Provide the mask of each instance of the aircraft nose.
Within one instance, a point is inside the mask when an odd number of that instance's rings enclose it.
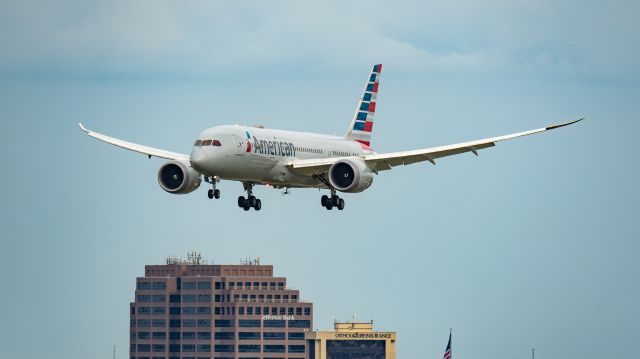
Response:
[[[206,155],[204,151],[201,149],[197,148],[192,151],[190,161],[193,168],[201,172],[205,165],[206,159]]]

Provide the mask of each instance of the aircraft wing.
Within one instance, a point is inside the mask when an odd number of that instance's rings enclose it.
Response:
[[[150,157],[153,156],[173,160],[185,160],[189,162],[190,156],[183,154],[173,152],[155,148],[137,144],[118,139],[94,132],[84,127],[82,123],[79,123],[80,128],[90,136],[107,143],[126,149],[144,154]]]
[[[512,134],[456,144],[416,150],[366,155],[361,157],[368,166],[375,172],[387,170],[399,165],[406,165],[424,161],[429,161],[435,165],[435,160],[439,158],[463,153],[467,152],[471,152],[477,155],[478,150],[494,146],[497,142],[538,133],[570,125],[584,119],[581,119],[570,122]],[[318,174],[326,172],[333,163],[346,157],[341,158],[330,158],[299,160],[294,160],[289,163],[289,167],[295,172],[308,175]]]

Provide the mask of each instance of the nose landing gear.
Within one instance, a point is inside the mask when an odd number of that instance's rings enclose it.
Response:
[[[205,182],[211,183],[213,188],[208,190],[208,198],[211,199],[215,198],[218,199],[220,198],[221,194],[220,190],[216,188],[216,185],[218,181],[215,177],[207,177],[209,176],[205,177]]]
[[[252,192],[253,184],[249,183],[243,183],[244,188],[247,193],[247,199],[243,196],[238,196],[238,206],[242,208],[247,212],[250,208],[254,208],[258,212],[261,208],[261,200],[255,197]]]
[[[328,210],[332,210],[334,206],[335,207],[339,210],[343,210],[345,206],[345,200],[336,195],[336,193],[335,189],[331,189],[331,196],[323,195],[321,198],[321,205],[327,209]]]

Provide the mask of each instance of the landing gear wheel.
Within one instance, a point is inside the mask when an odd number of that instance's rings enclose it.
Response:
[[[238,206],[240,207],[244,207],[245,201],[246,201],[244,197],[245,196],[239,196],[238,199]]]
[[[251,207],[250,205],[249,207],[249,202],[247,199],[242,207],[245,211],[248,211]]]
[[[329,200],[329,197],[326,195],[322,195],[321,200],[321,205],[324,207],[326,207]]]
[[[337,206],[338,210],[343,210],[345,206],[345,202],[341,197],[338,201],[338,205]]]
[[[325,207],[328,210],[332,210],[333,206],[333,203],[330,201],[328,201]]]
[[[217,190],[214,190],[212,195],[217,199],[219,199],[221,195],[221,194],[220,190],[216,189]],[[211,198],[211,195],[208,197]],[[212,191],[210,190],[209,190],[210,192]]]
[[[256,199],[255,202],[254,206],[253,206],[256,211],[259,211],[261,208],[261,201],[260,199]]]
[[[331,201],[332,205],[337,207],[339,203],[340,198],[336,195],[334,195],[333,197],[332,195]]]
[[[250,197],[249,195],[248,202],[250,207],[254,207],[255,209],[256,203],[256,197],[251,195]]]
[[[209,189],[208,192],[208,198],[211,199],[214,197],[214,191],[211,189]]]

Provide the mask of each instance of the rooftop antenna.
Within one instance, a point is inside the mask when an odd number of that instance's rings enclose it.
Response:
[[[535,359],[535,348],[532,348],[532,359]]]
[[[116,359],[116,345],[113,345],[113,359]]]
[[[352,315],[353,321],[353,323],[356,323],[356,314],[354,314]]]

